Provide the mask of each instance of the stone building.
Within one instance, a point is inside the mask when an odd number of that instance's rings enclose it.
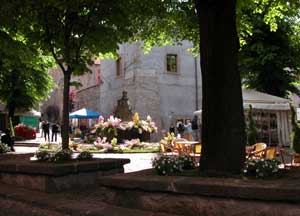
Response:
[[[160,130],[169,128],[171,123],[176,124],[176,121],[181,120],[191,119],[195,110],[201,109],[201,97],[202,99],[200,64],[199,57],[196,58],[186,50],[192,48],[193,44],[187,41],[183,41],[181,46],[176,46],[154,47],[148,54],[144,54],[140,43],[120,45],[118,53],[120,59],[107,59],[96,62],[91,68],[92,73],[79,77],[72,77],[72,79],[80,82],[82,86],[78,88],[73,88],[75,96],[73,111],[85,107],[101,113],[105,118],[113,114],[117,106],[117,102],[122,96],[122,92],[126,91],[128,96],[132,112],[138,112],[141,118],[145,118],[148,114],[153,118]],[[60,87],[62,82],[60,81],[57,92],[62,91]],[[61,100],[59,107],[61,107],[62,99]]]

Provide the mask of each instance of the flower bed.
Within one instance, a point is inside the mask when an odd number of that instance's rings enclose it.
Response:
[[[104,137],[109,143],[113,138],[117,138],[118,142],[121,143],[125,141],[126,140],[139,139],[142,141],[149,141],[150,139],[150,135],[151,133],[155,133],[157,132],[157,128],[155,124],[152,120],[150,116],[148,115],[146,120],[140,120],[139,117],[138,113],[134,113],[133,120],[128,122],[122,122],[122,120],[113,116],[110,116],[105,122],[103,117],[101,115],[99,118],[99,122],[95,125],[96,133],[99,137],[103,139]]]
[[[35,139],[36,137],[36,131],[33,127],[22,124],[18,124],[20,125],[15,126],[14,131],[15,129],[15,134],[16,138],[23,139]]]
[[[131,140],[121,144],[117,144],[117,143],[116,139],[113,139],[110,143],[106,141],[106,139],[97,138],[97,139],[93,145],[89,144],[79,144],[75,142],[71,141],[69,146],[71,150],[78,152],[87,151],[89,151],[95,153],[156,153],[160,151],[159,144],[157,143],[141,142],[137,139]],[[47,143],[43,143],[39,145],[39,151],[43,151],[56,152],[62,149],[60,144],[55,144]]]

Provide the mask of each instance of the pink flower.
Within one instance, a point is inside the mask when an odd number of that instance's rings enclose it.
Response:
[[[98,118],[99,123],[103,123],[104,121],[104,117],[103,116],[99,116],[99,120]]]

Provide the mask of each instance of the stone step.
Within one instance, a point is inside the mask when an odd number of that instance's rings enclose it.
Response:
[[[68,192],[53,194],[55,193],[47,193],[19,188],[10,185],[0,184],[0,202],[1,210],[0,216],[15,215],[22,216],[37,215],[42,216],[46,215],[57,216],[67,215],[78,216],[88,215],[91,216],[95,215],[100,216],[165,216],[177,216],[174,214],[169,214],[156,212],[146,211],[111,205],[101,201],[98,196],[91,196],[87,198],[85,192],[81,197],[80,192]],[[90,188],[89,190],[94,190]]]

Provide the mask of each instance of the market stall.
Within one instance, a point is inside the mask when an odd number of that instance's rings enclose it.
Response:
[[[245,113],[246,121],[248,121],[248,116],[247,114],[251,104],[253,111],[253,117],[255,121],[256,126],[259,132],[257,139],[258,141],[267,143],[267,145],[272,146],[289,146],[291,141],[290,136],[292,128],[291,129],[290,114],[290,107],[288,99],[278,97],[260,92],[253,90],[247,89],[243,89],[243,103]],[[194,114],[198,116],[201,121],[202,111],[196,111]]]

